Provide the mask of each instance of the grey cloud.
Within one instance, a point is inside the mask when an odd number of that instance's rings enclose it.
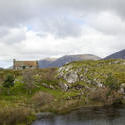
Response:
[[[125,21],[123,20],[114,13],[110,13],[107,11],[103,12],[98,13],[100,14],[91,14],[85,19],[88,25],[89,25],[95,29],[105,34],[114,36],[118,36],[118,35],[122,36],[123,35],[124,37],[125,27]]]
[[[69,36],[76,37],[81,35],[81,30],[82,30],[81,26],[82,28],[81,24],[77,24],[79,23],[72,20],[74,19],[70,18],[70,16],[68,17],[57,15],[57,17],[53,16],[52,18],[52,16],[39,20],[37,20],[35,24],[31,24],[31,26],[34,31],[38,31],[44,34],[44,33],[48,33],[48,32],[54,35],[55,35],[56,38],[64,38]]]
[[[85,12],[90,11],[88,12],[92,11],[90,12],[96,12],[108,10],[116,12],[120,14],[121,15],[125,16],[124,11],[125,13],[125,6],[124,8],[125,2],[124,0],[65,0],[61,1],[57,0],[42,0],[45,5],[49,5],[54,7],[56,6],[57,8],[61,8],[61,7],[69,10],[72,9],[76,10],[75,11],[79,10]]]
[[[72,22],[72,19],[68,18],[72,15],[75,19],[76,18],[81,15],[82,16],[87,15],[91,13],[98,13],[102,11],[112,11],[116,13],[120,16],[122,15],[123,17],[125,16],[124,11],[125,13],[124,4],[125,6],[125,1],[121,0],[62,0],[64,1],[56,0],[23,0],[19,1],[15,0],[11,0],[11,4],[9,0],[0,1],[0,2],[0,25],[4,25],[10,27],[19,27],[23,25],[25,26],[29,25],[33,25],[32,30],[37,30],[40,32],[47,32],[53,34],[57,37],[77,36],[80,35],[81,31],[80,25],[77,23]],[[35,22],[37,24],[34,26]]]
[[[26,39],[26,35],[24,31],[21,29],[16,29],[10,30],[9,28],[7,29],[8,28],[0,30],[1,32],[0,41],[5,44],[11,45],[12,47],[12,44],[19,44],[21,42]]]
[[[8,34],[9,34],[8,28],[4,27],[1,26],[0,29],[0,38],[1,38],[7,35]]]
[[[24,40],[26,39],[26,38],[25,34],[17,34],[14,36],[9,36],[4,39],[4,43],[12,45],[13,44],[18,44]]]

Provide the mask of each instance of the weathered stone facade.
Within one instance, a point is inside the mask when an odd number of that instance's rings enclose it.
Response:
[[[17,70],[30,69],[35,69],[39,68],[38,61],[16,61],[14,58],[13,63],[13,69]]]

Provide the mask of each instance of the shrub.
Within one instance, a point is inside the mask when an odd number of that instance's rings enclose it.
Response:
[[[24,87],[28,93],[29,94],[33,93],[32,92],[32,89],[35,88],[34,81],[34,77],[33,79],[34,74],[32,70],[26,70],[28,71],[24,71],[22,75],[23,75]]]
[[[108,93],[109,93],[109,89],[107,88],[97,88],[96,90],[92,91],[90,91],[89,96],[90,99],[96,101],[100,101],[104,103],[107,99]]]
[[[11,107],[6,107],[8,108],[4,108],[0,110],[0,125],[17,125],[19,123],[28,122],[28,116],[32,114],[31,113],[29,109],[25,108],[21,108]]]
[[[5,77],[4,84],[3,82],[3,87],[9,88],[13,86],[14,86],[14,76],[11,74],[7,74]]]
[[[105,85],[106,86],[113,90],[118,90],[119,86],[119,84],[118,80],[114,77],[113,77],[112,73],[109,73],[107,78],[106,79],[104,83]]]
[[[105,105],[111,105],[115,103],[120,103],[122,98],[121,99],[122,96],[117,92],[118,91],[112,90],[109,88],[97,88],[95,91],[91,91],[89,94],[89,98],[94,101],[101,102]]]
[[[55,82],[55,72],[56,74],[55,70],[56,72],[55,68],[50,68],[46,69],[46,70],[44,78],[45,80],[52,81],[54,80]]]
[[[41,92],[37,92],[32,98],[32,103],[37,107],[43,106],[43,105],[51,103],[54,99],[54,97],[50,94],[45,92],[39,91]]]
[[[7,74],[5,77],[5,79],[3,83],[3,87],[7,88],[7,94],[10,95],[10,88],[14,86],[14,78],[15,80],[14,75],[10,74]],[[2,92],[2,91],[1,90],[1,92]]]
[[[56,68],[45,68],[47,69],[42,69],[36,70],[37,78],[38,76],[39,81],[54,81],[57,79],[55,78],[56,72]]]

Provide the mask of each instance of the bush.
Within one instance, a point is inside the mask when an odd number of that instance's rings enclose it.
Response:
[[[115,103],[120,103],[122,98],[122,97],[117,91],[113,90],[112,90],[109,88],[98,88],[94,91],[91,91],[89,94],[89,98],[94,101],[101,102],[105,105],[111,105]]]
[[[105,85],[106,86],[113,90],[118,90],[119,86],[119,84],[118,80],[114,77],[113,77],[112,73],[109,73],[104,83]]]
[[[5,77],[4,84],[3,82],[3,87],[9,88],[13,86],[14,86],[14,76],[11,74],[7,74]]]
[[[3,83],[3,87],[7,88],[7,94],[10,95],[10,88],[14,86],[14,81],[15,79],[13,74],[7,74],[5,77],[5,79]],[[2,92],[2,91],[1,90],[1,92]]]
[[[107,102],[107,98],[109,91],[109,89],[107,88],[98,88],[94,91],[91,91],[89,94],[89,98],[94,101],[100,101],[104,103],[105,103],[106,100]]]
[[[39,91],[41,92],[37,92],[32,98],[32,103],[37,107],[43,106],[43,105],[51,103],[54,99],[54,97],[50,94],[45,92]]]
[[[34,74],[32,70],[26,70],[28,71],[24,71],[23,74],[24,87],[28,93],[28,94],[32,94],[32,89],[35,88],[34,81]]]
[[[40,69],[35,71],[36,76],[35,74],[36,78],[37,83],[38,82],[47,81],[54,81],[57,79],[55,78],[56,72],[56,68],[47,68],[43,69]]]
[[[4,108],[0,110],[0,125],[17,125],[19,123],[28,122],[28,116],[31,115],[30,109],[29,111],[27,108],[23,108],[9,107],[11,108],[7,107],[9,108]]]

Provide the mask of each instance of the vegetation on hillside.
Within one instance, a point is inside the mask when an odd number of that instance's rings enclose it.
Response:
[[[58,68],[39,69],[29,70],[18,70],[20,71],[12,70],[0,70],[0,125],[27,125],[31,123],[36,117],[36,113],[42,112],[65,113],[80,107],[87,106],[96,106],[111,105],[117,103],[124,103],[125,78],[125,60],[101,60],[99,61],[82,61],[74,62],[67,64],[62,67]]]

